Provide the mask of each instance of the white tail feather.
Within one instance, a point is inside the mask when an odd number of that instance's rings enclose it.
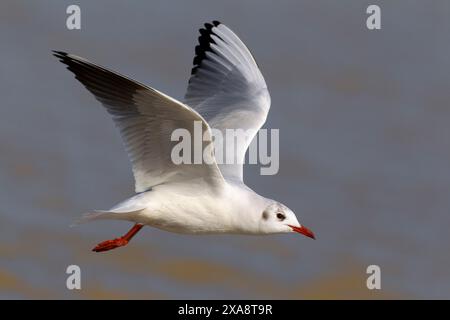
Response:
[[[135,214],[143,210],[144,208],[139,209],[131,211],[111,211],[95,210],[95,211],[83,214],[80,218],[74,221],[71,225],[71,227],[77,226],[82,224],[96,220],[105,220],[109,219],[118,220],[133,220],[132,218],[133,214]]]

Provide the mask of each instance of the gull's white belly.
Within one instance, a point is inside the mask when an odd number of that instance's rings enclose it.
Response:
[[[253,198],[258,195],[250,190],[229,186],[219,193],[211,193],[208,189],[204,189],[200,187],[190,186],[187,188],[177,186],[167,185],[139,195],[129,200],[134,202],[134,206],[146,207],[145,209],[133,215],[132,220],[136,222],[141,223],[171,232],[190,234],[233,233],[254,233],[250,230],[245,230],[247,226],[247,220],[249,216],[249,207],[258,205]]]

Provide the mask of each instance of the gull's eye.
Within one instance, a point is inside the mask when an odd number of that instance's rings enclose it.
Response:
[[[280,220],[282,221],[287,217],[285,215],[281,213],[277,213],[276,217]]]

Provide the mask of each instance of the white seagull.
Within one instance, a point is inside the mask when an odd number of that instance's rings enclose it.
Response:
[[[171,133],[178,128],[183,128],[193,133],[194,121],[200,121],[207,136],[211,140],[211,127],[226,133],[226,129],[252,129],[255,134],[265,122],[270,106],[270,96],[264,79],[251,53],[238,36],[222,23],[214,21],[200,29],[199,43],[195,49],[194,64],[185,97],[184,104],[152,88],[72,54],[59,51],[52,52],[102,104],[111,116],[119,129],[132,164],[136,194],[106,211],[97,211],[86,214],[81,218],[82,222],[103,219],[127,220],[135,223],[129,232],[121,237],[99,243],[92,251],[102,252],[126,245],[141,228],[146,225],[172,232],[187,234],[243,234],[260,235],[297,232],[314,239],[314,234],[307,228],[299,223],[294,213],[286,206],[274,200],[262,197],[243,183],[243,159],[254,134],[236,148],[233,164],[217,164],[213,154],[211,163],[191,164],[175,164],[170,157],[174,143],[171,139]]]

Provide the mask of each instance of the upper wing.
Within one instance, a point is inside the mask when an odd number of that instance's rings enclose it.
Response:
[[[211,138],[211,132],[209,126],[199,114],[187,106],[154,89],[141,84],[116,73],[94,64],[80,57],[62,52],[54,52],[54,54],[75,76],[103,105],[111,115],[116,125],[119,129],[132,163],[136,192],[141,192],[161,183],[186,179],[202,178],[212,185],[217,186],[222,182],[223,178],[215,162],[207,165],[204,160],[201,164],[174,164],[171,158],[171,150],[178,141],[171,141],[171,135],[174,130],[180,128],[187,129],[193,137],[194,121],[201,121],[203,130],[206,134],[206,140]]]
[[[206,23],[204,29],[200,29],[199,45],[196,46],[192,72],[185,97],[185,103],[200,113],[212,128],[220,130],[224,139],[223,161],[216,156],[221,172],[225,178],[238,179],[242,181],[243,177],[243,164],[246,151],[253,138],[265,121],[270,107],[270,96],[264,79],[253,57],[248,49],[244,44],[229,28],[215,20],[212,24]],[[238,129],[249,130],[244,142],[234,145],[235,138],[226,139],[226,129]],[[225,164],[226,154],[234,150],[233,164]]]

